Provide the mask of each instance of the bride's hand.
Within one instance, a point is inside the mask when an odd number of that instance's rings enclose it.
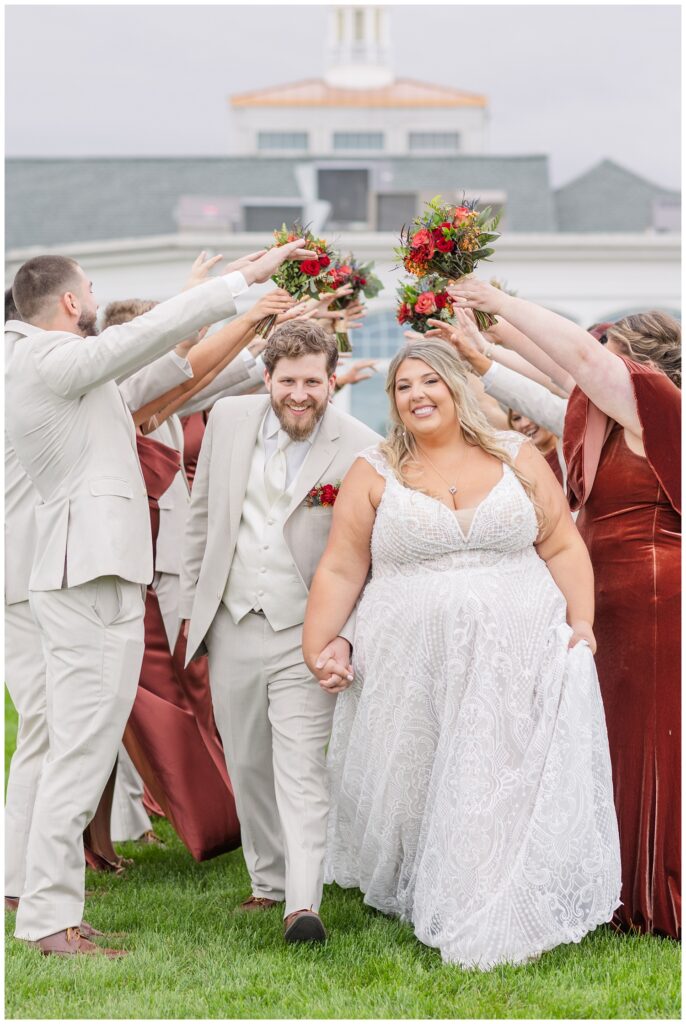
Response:
[[[346,689],[353,681],[353,670],[350,661],[351,648],[349,642],[341,637],[337,637],[329,643],[319,655],[314,665],[314,673],[320,686],[329,693],[336,694]]]
[[[590,648],[592,654],[596,654],[597,645],[591,624],[584,620],[577,620],[571,623],[571,627],[574,631],[568,645],[568,649],[573,649],[580,641],[586,641]]]

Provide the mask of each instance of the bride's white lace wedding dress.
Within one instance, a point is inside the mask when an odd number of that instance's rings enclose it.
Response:
[[[474,511],[470,526],[440,501],[400,485],[376,447],[360,453],[386,481],[372,536],[372,574],[358,610],[354,651],[355,683],[338,697],[329,752],[331,791],[326,880],[362,890],[369,905],[412,922],[419,940],[440,950],[443,960],[486,970],[500,963],[522,963],[559,944],[578,941],[595,927],[610,920],[620,901],[620,855],[604,714],[592,653],[585,642],[569,651],[565,600],[533,545],[538,530],[534,508],[513,471],[504,464],[501,480]],[[515,456],[522,436],[503,431],[498,438]]]

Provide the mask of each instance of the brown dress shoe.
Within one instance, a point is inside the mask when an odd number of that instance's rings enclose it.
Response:
[[[286,942],[299,942],[303,941],[320,942],[326,941],[327,934],[321,919],[317,913],[310,910],[300,910],[288,915],[284,921],[284,938]]]
[[[261,911],[270,909],[278,905],[278,901],[272,900],[268,898],[252,896],[249,899],[240,904],[236,911],[241,912]]]
[[[36,941],[29,941],[28,945],[38,949],[44,955],[70,956],[83,955],[100,955],[109,958],[115,958],[127,955],[127,951],[108,948],[98,946],[81,935],[79,928],[67,928],[67,929],[42,938]]]
[[[83,919],[78,929],[82,938],[89,939],[96,937],[103,937],[105,933],[95,928]],[[19,899],[14,897],[5,897],[5,910],[15,912],[18,910]],[[119,933],[111,932],[110,935],[120,937],[125,933]]]

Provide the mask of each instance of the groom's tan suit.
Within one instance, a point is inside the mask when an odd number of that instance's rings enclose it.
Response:
[[[221,399],[211,413],[198,462],[183,552],[180,609],[182,618],[189,619],[188,657],[207,645],[213,705],[235,794],[245,858],[255,896],[285,901],[285,916],[300,909],[319,909],[323,884],[323,864],[328,806],[325,753],[336,698],[319,687],[303,662],[301,648],[302,627],[309,587],[329,536],[332,507],[308,507],[306,500],[312,487],[340,482],[360,450],[380,440],[372,430],[330,405],[308,442],[291,444],[279,426],[267,396]],[[270,458],[284,443],[289,461],[282,488],[275,488],[268,469]],[[352,641],[353,616],[340,634]]]

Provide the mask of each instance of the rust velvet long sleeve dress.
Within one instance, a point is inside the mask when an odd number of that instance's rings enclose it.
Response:
[[[581,509],[576,523],[589,549],[595,575],[597,665],[608,730],[622,857],[622,903],[615,920],[620,927],[680,938],[680,738],[680,391],[668,377],[648,366],[624,358],[631,376],[647,456],[636,455],[626,444],[623,427],[608,418],[577,388],[571,394],[563,433],[571,509]]]

